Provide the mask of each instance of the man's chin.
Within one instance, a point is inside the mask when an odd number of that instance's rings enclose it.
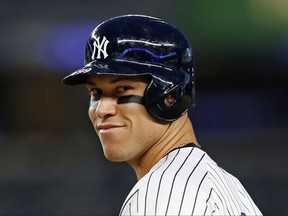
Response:
[[[106,159],[112,162],[123,162],[127,161],[126,157],[120,154],[118,153],[120,152],[114,152],[104,151],[104,155]]]

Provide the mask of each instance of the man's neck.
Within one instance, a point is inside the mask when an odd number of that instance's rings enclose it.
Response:
[[[175,121],[170,123],[166,131],[159,141],[152,145],[151,148],[140,157],[131,161],[127,161],[134,169],[136,173],[138,180],[148,173],[153,166],[159,162],[159,160],[172,150],[184,144],[189,143],[193,143],[197,144],[197,141],[194,132],[192,124],[189,118],[187,113]]]

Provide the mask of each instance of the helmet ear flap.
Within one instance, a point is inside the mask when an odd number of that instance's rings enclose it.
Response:
[[[161,120],[169,121],[173,121],[180,117],[181,116],[186,112],[188,107],[186,103],[184,102],[188,100],[186,99],[188,98],[184,99],[184,88],[179,85],[177,85],[165,91],[161,87],[157,85],[157,81],[154,79],[147,88],[144,95],[144,104],[148,112],[154,117]]]

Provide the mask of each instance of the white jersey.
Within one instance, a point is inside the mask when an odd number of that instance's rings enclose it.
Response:
[[[237,178],[228,173],[217,165],[203,150],[193,146],[187,146],[173,150],[169,153],[156,164],[144,177],[139,180],[130,192],[121,208],[120,215],[178,215],[262,215],[261,213]]]

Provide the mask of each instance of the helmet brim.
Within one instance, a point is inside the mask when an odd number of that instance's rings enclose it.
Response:
[[[151,75],[165,82],[169,82],[167,84],[171,82],[172,80],[177,82],[177,77],[174,72],[172,68],[169,68],[162,65],[157,64],[153,64],[142,62],[131,61],[125,60],[116,60],[107,62],[103,61],[103,62],[97,60],[90,63],[78,70],[65,77],[62,81],[64,83],[70,85],[85,84],[89,75],[98,75],[102,74],[113,75],[134,76],[141,75]],[[165,79],[169,76],[169,81]]]

